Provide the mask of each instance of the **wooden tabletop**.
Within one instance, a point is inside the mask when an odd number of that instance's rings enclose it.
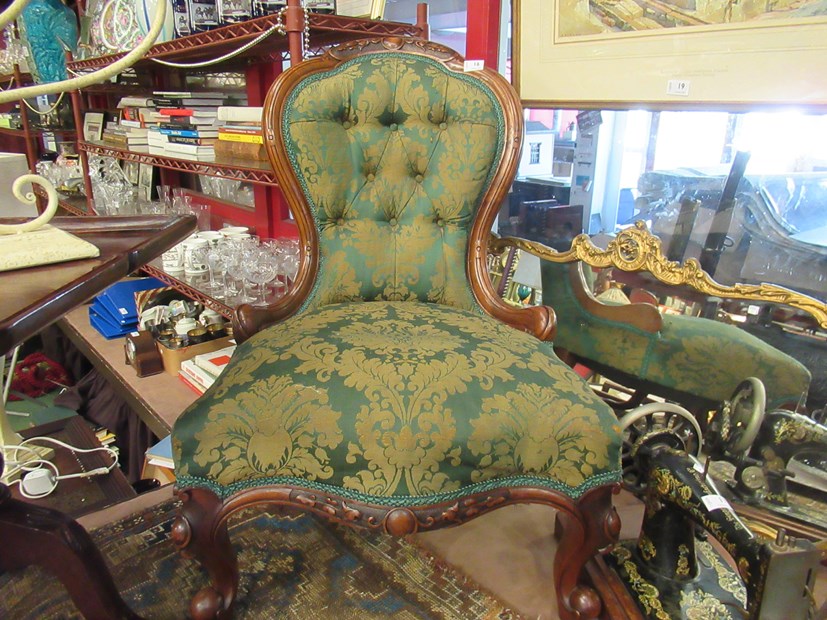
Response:
[[[187,406],[196,400],[197,395],[183,384],[178,378],[166,372],[142,378],[138,377],[134,369],[125,363],[124,338],[106,340],[89,322],[88,307],[84,305],[69,312],[58,321],[58,326],[107,380],[115,390],[159,438],[168,435],[174,422]]]
[[[100,257],[16,270],[0,273],[0,354],[5,354],[14,347],[55,321],[74,307],[86,301],[110,285],[131,273],[189,235],[196,228],[196,218],[191,215],[182,216],[60,217],[53,218],[49,224],[95,244],[100,250]],[[15,223],[21,219],[0,218],[0,224]]]

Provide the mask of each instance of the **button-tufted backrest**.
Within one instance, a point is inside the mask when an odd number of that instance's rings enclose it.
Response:
[[[289,161],[308,204],[319,241],[318,275],[306,307],[352,300],[419,300],[466,308],[476,307],[466,278],[466,255],[470,227],[504,149],[503,110],[492,90],[472,73],[455,72],[428,56],[391,50],[354,57],[330,70],[309,74],[293,87],[282,109],[280,129]]]

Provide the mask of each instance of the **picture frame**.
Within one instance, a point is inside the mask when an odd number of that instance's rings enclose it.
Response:
[[[710,14],[704,23],[691,23],[690,11],[676,8],[674,12],[684,16],[686,25],[666,27],[653,19],[633,0],[619,0],[612,4],[598,0],[586,4],[590,12],[586,17],[578,0],[514,0],[514,82],[525,107],[626,109],[640,106],[652,109],[722,109],[740,111],[763,106],[795,105],[800,108],[815,108],[827,105],[827,83],[820,76],[827,50],[827,10],[812,0],[805,0],[814,16],[791,18],[772,13],[764,3],[728,2],[715,6],[729,7],[729,15]],[[741,14],[747,6],[764,13],[747,18]],[[595,15],[601,6],[606,12],[614,11],[611,18]]]
[[[360,17],[365,18],[370,17],[373,0],[337,0],[336,7],[336,11],[337,15],[353,17]]]
[[[84,114],[83,131],[83,140],[87,142],[101,140],[106,117],[104,112],[94,111],[88,111]]]
[[[140,197],[148,201],[152,200],[152,193],[154,185],[155,169],[151,164],[139,163],[138,178],[137,184]]]
[[[386,4],[385,0],[337,0],[336,5],[336,14],[343,16],[367,18],[378,20],[383,19]]]

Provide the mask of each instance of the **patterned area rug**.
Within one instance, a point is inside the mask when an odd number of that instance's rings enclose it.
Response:
[[[410,542],[389,536],[331,525],[308,515],[286,516],[262,509],[247,509],[230,520],[230,537],[239,550],[240,586],[235,618],[333,618],[337,620],[404,619],[518,619],[518,615]],[[181,558],[168,538],[176,505],[171,501],[92,532],[127,603],[139,614],[151,620],[186,618],[189,598],[207,583],[206,575],[194,561]],[[80,618],[59,581],[37,568],[0,575],[0,617],[30,620]]]

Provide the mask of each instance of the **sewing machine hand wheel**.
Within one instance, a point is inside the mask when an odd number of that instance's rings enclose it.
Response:
[[[750,449],[760,429],[764,417],[766,405],[766,391],[762,382],[758,378],[750,377],[739,384],[729,402],[725,403],[710,422],[709,431],[711,442],[720,447],[724,452],[736,457],[744,454]]]
[[[683,451],[696,457],[701,454],[702,436],[700,427],[694,416],[681,406],[671,403],[656,402],[643,405],[625,414],[619,421],[623,441],[622,445],[621,458],[624,486],[634,493],[642,493],[645,489],[644,477],[645,473],[637,458],[639,450],[644,446],[664,446]]]

